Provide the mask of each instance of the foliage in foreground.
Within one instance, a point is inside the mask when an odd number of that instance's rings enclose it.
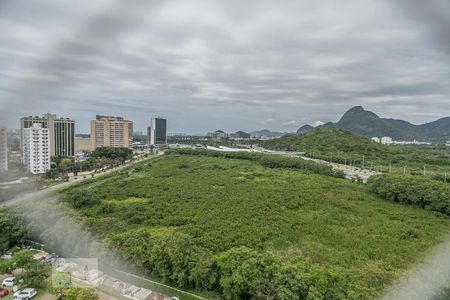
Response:
[[[10,215],[5,212],[0,210],[0,255],[5,253],[8,250],[17,244],[23,237],[25,233],[24,229],[18,223],[13,216]]]
[[[96,300],[100,298],[93,288],[83,288],[75,287],[67,290],[63,292],[62,297],[63,300]]]
[[[384,199],[409,205],[417,205],[425,209],[435,211],[449,215],[450,215],[450,184],[447,184],[423,177],[408,176],[380,175],[371,177],[368,182],[371,190]]]
[[[15,282],[23,281],[24,285],[27,286],[42,287],[44,284],[49,272],[48,268],[39,261],[35,260],[32,253],[26,250],[15,252],[11,260],[4,260],[0,261],[0,274],[13,274],[17,270],[21,270],[15,277]]]
[[[219,290],[227,299],[341,299],[347,296],[347,287],[340,276],[326,269],[319,269],[306,262],[304,258],[298,256],[293,260],[285,260],[271,252],[258,252],[246,247],[237,247],[213,256],[210,251],[195,244],[191,236],[176,232],[161,235],[155,234],[148,230],[140,229],[135,231],[110,235],[109,240],[110,244],[119,249],[129,261],[147,270],[151,270],[151,274],[166,281],[181,287],[192,287],[204,290]]]
[[[74,208],[95,233],[102,237],[128,261],[144,270],[150,275],[178,287],[214,291],[229,298],[267,298],[278,299],[333,298],[365,299],[373,297],[396,278],[431,246],[437,243],[450,225],[447,217],[417,208],[384,201],[370,193],[367,188],[347,181],[290,168],[266,168],[259,163],[248,160],[230,159],[202,156],[170,155],[123,170],[113,176],[84,183],[68,189],[63,193],[63,200]]]

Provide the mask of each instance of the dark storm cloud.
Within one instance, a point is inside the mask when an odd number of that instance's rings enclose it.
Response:
[[[417,124],[450,114],[446,101],[450,94],[448,59],[439,45],[428,41],[431,24],[425,32],[412,11],[402,9],[388,1],[349,1],[344,4],[331,1],[209,1],[203,0],[151,2],[145,1],[111,1],[103,0],[92,9],[85,10],[83,5],[61,7],[57,6],[45,21],[33,20],[19,9],[25,4],[17,4],[8,16],[0,14],[5,30],[0,32],[0,80],[0,104],[14,99],[14,110],[6,110],[8,120],[17,119],[21,114],[40,113],[48,110],[77,119],[79,131],[87,131],[89,119],[98,113],[119,114],[134,120],[139,128],[144,128],[152,115],[168,116],[172,131],[204,131],[221,128],[228,130],[253,130],[268,126],[272,129],[295,130],[299,124],[337,120],[344,111],[354,105],[362,105],[382,116],[404,118]],[[49,12],[52,6],[43,0]]]
[[[415,0],[401,0],[397,2],[395,1],[392,3],[397,3],[405,13],[405,15],[420,25],[425,26],[426,33],[429,34],[435,44],[450,57],[450,2],[446,0],[431,0],[427,1]]]
[[[23,101],[37,102],[41,105],[47,102],[48,98],[57,95],[60,90],[70,86],[75,85],[78,78],[88,73],[97,66],[97,60],[107,51],[109,47],[114,47],[121,35],[128,32],[135,26],[142,22],[144,15],[141,13],[158,2],[156,1],[136,0],[130,1],[126,1],[116,0],[102,10],[98,13],[87,17],[88,19],[69,37],[65,38],[61,41],[57,41],[53,49],[49,49],[50,52],[47,58],[38,61],[31,66],[43,77],[20,81],[16,88],[16,93],[12,96]]]

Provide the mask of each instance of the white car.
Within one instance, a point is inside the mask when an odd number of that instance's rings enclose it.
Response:
[[[15,277],[7,277],[9,278],[5,278],[2,283],[2,286],[5,287],[13,287],[14,283]]]
[[[32,298],[37,295],[37,291],[33,288],[27,288],[21,291],[17,291],[13,296],[13,299],[20,299],[27,300]]]

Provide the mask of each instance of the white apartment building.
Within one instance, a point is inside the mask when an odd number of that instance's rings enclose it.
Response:
[[[382,137],[381,139],[381,143],[387,145],[389,145],[393,143],[393,139],[390,137],[384,136],[386,137]]]
[[[380,143],[381,141],[379,137],[372,137],[371,140],[377,143]]]
[[[50,133],[48,128],[43,128],[42,124],[38,123],[34,123],[31,127],[23,129],[23,163],[26,169],[33,174],[42,174],[46,172],[50,169]]]
[[[57,156],[59,155],[64,156],[74,156],[75,152],[74,148],[75,128],[75,121],[68,118],[58,118],[56,115],[48,113],[41,116],[43,117],[35,116],[31,116],[20,118],[21,130],[34,126],[32,124],[38,123],[42,124],[42,128],[48,128],[50,137],[49,139],[50,147],[50,156]]]
[[[8,171],[8,155],[7,136],[7,132],[6,128],[0,128],[0,171]]]

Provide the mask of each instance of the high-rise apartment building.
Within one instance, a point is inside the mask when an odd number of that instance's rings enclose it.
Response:
[[[393,144],[393,139],[390,137],[385,136],[381,138],[380,142],[383,144],[388,145]]]
[[[151,145],[163,145],[167,143],[167,123],[166,119],[160,118],[152,118],[151,121],[151,125],[148,129],[148,143]]]
[[[91,120],[91,149],[94,150],[99,147],[124,147],[129,148],[131,143],[133,132],[133,124],[132,122],[121,117],[105,116],[97,115],[95,120]]]
[[[7,133],[7,129],[5,128],[0,128],[0,171],[8,171],[8,148]]]
[[[26,169],[33,174],[42,174],[46,172],[50,169],[50,152],[51,147],[50,142],[50,128],[44,128],[41,123],[35,123],[30,127],[22,129],[22,143],[23,163]]]
[[[49,129],[49,134],[50,156],[74,156],[75,152],[75,121],[67,118],[57,118],[57,116],[53,114],[45,114],[41,117],[35,116],[25,117],[21,118],[21,132],[25,129],[31,127],[37,123],[42,125],[42,128],[46,128]],[[21,140],[23,140],[23,134],[21,133]]]

